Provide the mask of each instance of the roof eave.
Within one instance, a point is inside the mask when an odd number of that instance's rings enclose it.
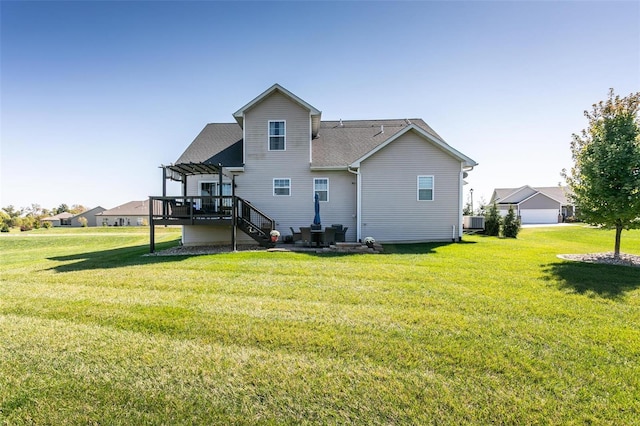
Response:
[[[313,171],[345,171],[349,169],[349,165],[345,165],[343,166],[310,166],[310,170]]]

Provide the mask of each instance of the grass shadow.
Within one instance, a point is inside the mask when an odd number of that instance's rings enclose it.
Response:
[[[401,244],[383,244],[384,251],[383,254],[427,254],[434,253],[438,248],[456,244],[466,245],[469,244],[476,244],[476,242],[463,240],[459,242],[437,242],[423,243]]]
[[[640,268],[624,266],[568,261],[561,261],[542,265],[547,280],[557,282],[559,289],[566,290],[579,294],[591,294],[610,299],[617,299],[622,297],[628,292],[640,288]]]
[[[100,250],[92,252],[78,253],[70,255],[49,257],[48,260],[59,262],[66,262],[47,269],[58,272],[70,272],[88,270],[117,268],[135,265],[141,265],[174,262],[183,260],[190,256],[143,256],[149,253],[149,244],[144,245],[130,246],[105,250]],[[164,250],[176,246],[179,240],[174,240],[156,244],[156,251]]]

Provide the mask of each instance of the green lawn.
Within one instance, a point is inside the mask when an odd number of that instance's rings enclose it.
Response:
[[[557,259],[556,254],[612,251],[614,233],[577,226],[523,229],[517,241],[472,235],[460,244],[429,244],[385,247],[385,255],[320,255],[305,253],[245,252],[186,257],[142,256],[148,252],[148,229],[123,228],[62,230],[55,229],[0,235],[0,424],[395,424],[637,424],[640,414],[640,268],[575,263]],[[623,232],[622,252],[640,255],[640,231]],[[179,229],[157,228],[158,250],[177,244]]]

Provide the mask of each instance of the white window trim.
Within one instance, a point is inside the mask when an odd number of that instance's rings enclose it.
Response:
[[[435,200],[435,179],[434,175],[418,175],[416,181],[417,185],[416,192],[417,201],[422,202],[431,202]],[[432,191],[431,195],[432,195],[430,200],[426,200],[420,199],[420,178],[424,178],[426,177],[431,178],[432,183],[431,190]]]
[[[329,178],[325,177],[321,177],[317,178],[313,178],[313,196],[315,200],[315,193],[319,191],[316,190],[316,181],[319,180],[326,180],[327,184],[327,190],[326,188],[327,196],[327,200],[320,200],[320,202],[329,202],[329,190],[330,186],[329,182]]]
[[[286,138],[286,128],[287,130],[286,120],[268,120],[267,137],[268,151],[277,152],[287,151],[286,150],[286,145],[287,147]],[[271,149],[271,143],[270,143],[272,135],[271,135],[270,130],[271,128],[270,123],[281,122],[284,124],[284,135],[282,136],[284,139],[284,147],[282,150],[276,149]],[[275,138],[276,136],[277,135],[273,135]]]
[[[275,197],[282,197],[289,196],[290,198],[292,191],[292,187],[291,178],[273,178],[272,187],[272,195]],[[275,183],[276,180],[287,180],[289,183],[289,187],[288,185],[289,190],[289,194],[286,195],[276,194],[276,190]]]

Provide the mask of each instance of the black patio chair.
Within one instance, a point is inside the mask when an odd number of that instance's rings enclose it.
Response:
[[[345,242],[346,240],[346,233],[348,229],[348,227],[341,227],[341,229],[337,230],[336,229],[335,238],[335,242]]]
[[[310,245],[311,243],[311,228],[309,227],[300,227],[301,240],[303,241],[305,245]]]
[[[332,227],[326,227],[323,234],[323,243],[324,245],[328,245],[335,244],[336,240],[336,229]]]
[[[296,232],[293,227],[290,227],[290,228],[292,235],[292,240],[293,242],[302,240],[302,235],[300,231]]]

